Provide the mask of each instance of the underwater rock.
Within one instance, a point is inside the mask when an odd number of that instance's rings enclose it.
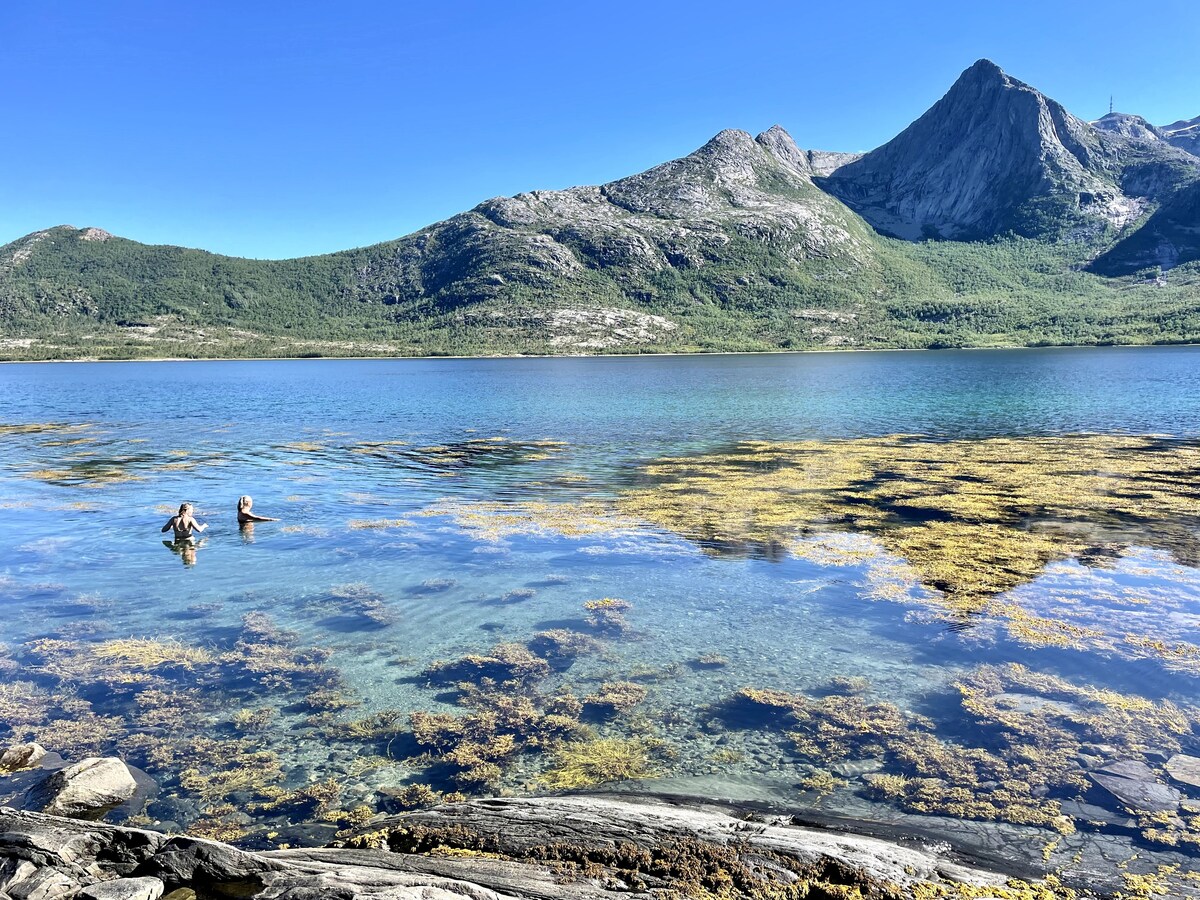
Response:
[[[849,760],[833,764],[829,768],[831,772],[842,777],[851,778],[878,772],[885,766],[883,760],[877,759],[863,759],[861,760]]]
[[[1091,803],[1074,800],[1063,800],[1060,805],[1063,814],[1069,816],[1076,821],[1097,823],[1131,831],[1138,831],[1138,824],[1136,819]]]
[[[38,766],[45,757],[47,752],[42,746],[34,742],[10,746],[0,757],[0,774],[7,774],[32,769]]]
[[[1157,781],[1152,770],[1141,761],[1125,760],[1112,763],[1099,770],[1088,773],[1093,782],[1124,807],[1134,812],[1173,812],[1178,809],[1182,796],[1179,791]]]
[[[158,900],[164,895],[165,885],[160,879],[151,877],[141,877],[137,878],[122,878],[106,882],[101,882],[83,889],[77,896],[81,900]]]
[[[101,758],[91,757],[59,770],[29,789],[24,805],[26,809],[49,814],[89,819],[98,819],[111,810],[133,799],[138,792],[139,786],[133,774],[123,761],[113,757]]]
[[[1175,754],[1165,764],[1166,772],[1172,781],[1189,786],[1200,788],[1200,758],[1183,754]]]

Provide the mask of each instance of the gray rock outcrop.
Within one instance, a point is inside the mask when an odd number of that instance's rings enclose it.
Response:
[[[165,887],[161,880],[151,877],[140,877],[136,878],[119,878],[112,881],[102,882],[83,888],[77,896],[82,900],[158,900],[164,895]]]
[[[98,758],[92,757],[59,770],[28,790],[26,808],[55,815],[83,818],[99,818],[111,810],[133,799],[138,791],[137,780],[124,762],[116,758]]]
[[[722,888],[722,896],[751,898],[768,889],[828,889],[892,896],[925,884],[950,889],[964,883],[976,891],[1005,883],[1005,876],[951,860],[945,847],[912,846],[870,837],[796,826],[786,816],[750,822],[714,807],[595,797],[479,800],[444,806],[387,820],[336,847],[252,853],[214,842],[0,808],[0,891],[15,900],[79,897],[94,900],[156,900],[166,892],[191,891],[205,898],[257,897],[266,900],[452,900],[519,900],[600,900],[618,893],[636,900]]]

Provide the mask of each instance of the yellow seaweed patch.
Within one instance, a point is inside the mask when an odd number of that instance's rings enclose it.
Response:
[[[279,445],[279,449],[301,452],[318,452],[326,449],[324,444],[307,441],[298,441]]]
[[[888,551],[914,564],[926,584],[962,598],[965,605],[996,595],[1035,576],[1047,562],[1086,549],[1101,535],[1142,536],[1139,524],[1153,524],[1158,532],[1167,529],[1169,546],[1200,549],[1200,544],[1176,520],[1194,520],[1198,512],[1190,487],[1200,473],[1200,449],[1191,444],[1150,438],[1080,436],[946,441],[899,437],[840,441],[783,443],[745,442],[729,453],[659,460],[643,469],[644,485],[621,495],[619,510],[719,549],[721,543],[791,546],[817,533],[848,532],[871,535]],[[852,559],[868,551],[863,546],[842,547]]]
[[[1200,445],[1158,438],[1081,435],[1066,437],[938,441],[907,436],[822,442],[743,442],[730,452],[662,459],[642,468],[639,484],[618,495],[615,513],[675,532],[715,554],[797,555],[824,565],[869,564],[867,596],[923,604],[947,618],[962,619],[985,611],[1006,620],[1011,636],[1028,644],[1082,648],[1104,647],[1128,655],[1154,656],[1154,646],[1086,621],[1083,613],[1070,622],[1058,615],[1040,615],[996,599],[1039,576],[1051,561],[1086,556],[1090,550],[1139,544],[1163,549],[1186,561],[1200,559],[1200,514],[1193,488],[1200,476]],[[1192,648],[1175,645],[1164,650],[1191,670]]]
[[[420,447],[408,447],[404,441],[379,441],[359,443],[347,448],[353,453],[435,470],[463,470],[473,467],[491,468],[495,467],[545,461],[565,451],[568,447],[564,442],[544,440],[522,441],[497,436],[489,438],[474,438],[445,444]]]
[[[94,648],[92,652],[98,658],[107,662],[116,663],[140,670],[150,670],[165,666],[176,666],[186,669],[214,662],[214,656],[201,648],[187,646],[181,643],[132,638],[108,641]]]
[[[625,739],[619,738],[602,738],[588,741],[564,743],[554,752],[551,767],[542,773],[541,780],[547,787],[556,790],[574,790],[613,782],[637,780],[655,777],[659,774],[652,757],[663,752],[664,746],[661,741],[644,738]]]
[[[0,435],[21,434],[54,434],[73,433],[93,427],[91,424],[45,423],[0,424]]]
[[[414,514],[420,516],[444,516],[479,540],[494,541],[517,535],[555,535],[572,538],[634,530],[641,524],[635,520],[614,514],[610,507],[595,501],[583,501],[572,503],[554,503],[538,501],[519,501],[510,503],[442,501]]]
[[[357,530],[380,529],[397,529],[413,526],[411,520],[400,518],[395,519],[373,519],[369,520],[359,519],[355,519],[349,520],[347,524],[350,529]]]

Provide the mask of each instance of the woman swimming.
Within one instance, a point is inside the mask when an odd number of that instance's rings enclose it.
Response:
[[[192,538],[195,533],[203,532],[208,526],[199,522],[194,518],[192,504],[186,502],[180,505],[178,513],[174,516],[162,527],[161,532],[165,533],[169,530],[173,530],[176,541]]]
[[[237,520],[239,525],[243,525],[256,522],[279,521],[279,518],[267,517],[256,514],[251,511],[253,501],[250,496],[245,495],[239,498],[237,505]]]

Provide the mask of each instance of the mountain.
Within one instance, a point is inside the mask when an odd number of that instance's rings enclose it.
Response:
[[[983,59],[965,71],[941,100],[893,140],[834,171],[820,183],[882,232],[906,239],[935,238],[978,240],[1009,231],[1032,237],[1052,237],[1081,227],[1093,233],[1123,227],[1138,217],[1149,203],[1170,192],[1196,170],[1195,159],[1158,140],[1094,127],[1068,113],[1061,105]]]
[[[246,260],[177,247],[146,246],[94,228],[51,227],[0,248],[0,356],[11,358],[261,355],[340,355],[965,346],[1195,340],[1200,334],[1200,271],[1194,245],[1200,160],[1171,142],[1172,131],[1120,113],[1089,124],[985,60],[966,70],[946,95],[896,138],[868,154],[846,154],[802,148],[778,125],[756,136],[727,129],[691,154],[608,184],[496,198],[400,239],[340,253],[280,261]],[[1140,272],[1158,267],[1176,269],[1168,281]]]
[[[1159,129],[1165,139],[1170,143],[1200,157],[1200,116],[1197,117],[1189,120],[1180,120]]]

